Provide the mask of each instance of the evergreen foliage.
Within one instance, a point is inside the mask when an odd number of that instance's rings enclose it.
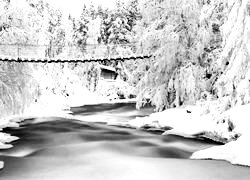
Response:
[[[73,30],[74,34],[73,35],[73,39],[76,44],[81,50],[83,53],[86,49],[86,47],[88,35],[88,31],[89,17],[90,19],[88,10],[86,6],[83,7],[82,13],[79,20],[72,19],[73,23]]]

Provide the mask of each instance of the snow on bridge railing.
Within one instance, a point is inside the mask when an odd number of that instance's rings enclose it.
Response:
[[[51,63],[58,62],[77,62],[100,61],[109,61],[139,59],[150,58],[152,55],[144,53],[142,46],[135,43],[129,44],[106,44],[108,45],[100,44],[88,44],[81,48],[74,46],[58,46],[40,45],[4,44],[0,44],[0,61],[30,62],[42,62],[47,63],[53,62]]]

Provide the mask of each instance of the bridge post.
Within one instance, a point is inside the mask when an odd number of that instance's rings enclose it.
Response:
[[[141,52],[141,54],[144,54],[142,41],[140,44]]]
[[[17,48],[17,60],[21,59],[20,58],[20,45],[18,43]]]
[[[110,57],[110,46],[109,45],[107,46],[108,50],[107,54],[108,58],[107,56],[108,60]]]

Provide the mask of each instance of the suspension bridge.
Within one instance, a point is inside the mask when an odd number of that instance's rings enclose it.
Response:
[[[142,46],[135,43],[129,44],[87,44],[84,48],[80,48],[75,46],[62,46],[64,45],[58,46],[40,45],[4,44],[0,44],[0,61],[7,62],[18,62],[41,63],[75,63],[94,62],[117,61],[121,61],[141,59],[147,59],[153,56],[144,51]]]

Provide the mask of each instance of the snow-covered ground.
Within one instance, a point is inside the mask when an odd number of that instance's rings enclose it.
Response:
[[[219,115],[215,115],[211,113],[205,114],[201,106],[188,106],[184,108],[179,108],[169,109],[162,112],[154,113],[147,117],[139,118],[126,122],[109,122],[110,125],[116,125],[142,129],[156,130],[158,129],[166,131],[161,135],[173,134],[191,138],[207,138],[224,143],[225,145],[218,146],[196,152],[192,155],[191,159],[215,159],[228,161],[234,164],[250,166],[250,157],[249,153],[250,149],[248,145],[250,138],[250,131],[249,133],[250,121],[247,119],[250,115],[250,105],[246,105],[242,106],[237,106]]]
[[[196,159],[216,159],[225,160],[231,162],[232,164],[236,164],[241,165],[250,166],[250,154],[249,156],[250,148],[249,144],[250,138],[250,133],[249,129],[250,125],[250,122],[248,118],[250,117],[250,104],[246,105],[240,106],[235,107],[221,114],[221,116],[217,118],[221,122],[230,122],[234,125],[234,129],[233,130],[237,136],[241,136],[237,139],[238,140],[232,141],[222,146],[214,147],[200,151],[194,153],[191,158]]]

